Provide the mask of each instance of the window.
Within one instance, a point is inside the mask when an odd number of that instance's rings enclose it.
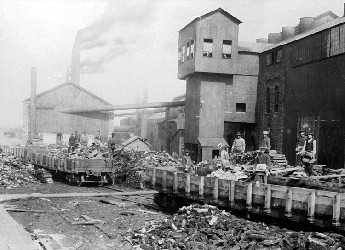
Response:
[[[191,44],[187,43],[187,59],[189,59],[190,53],[190,45]]]
[[[272,64],[272,62],[271,53],[267,54],[266,55],[266,65],[268,65]]]
[[[276,52],[276,61],[274,62],[282,62],[283,56],[282,49],[281,49],[277,51]]]
[[[279,89],[277,85],[275,88],[275,97],[274,108],[274,112],[278,112],[279,108]]]
[[[266,95],[266,113],[270,113],[270,88],[267,88]]]
[[[339,46],[339,26],[338,26],[331,29],[331,41],[330,52],[330,56],[336,55],[339,54],[340,49]]]
[[[181,62],[182,60],[182,52],[181,48],[179,48],[178,53],[178,62]]]
[[[236,112],[246,112],[246,103],[236,103]]]
[[[184,45],[182,48],[182,62],[185,62],[185,55],[186,49]]]
[[[213,39],[204,39],[203,48],[203,56],[206,57],[212,57],[213,45]]]
[[[194,58],[195,48],[195,39],[191,40],[191,48],[190,57],[193,58]]]
[[[282,62],[283,52],[282,54],[282,49],[279,50],[271,52],[268,54],[266,54],[266,65],[270,65],[274,63]]]
[[[222,56],[223,59],[231,59],[232,47],[232,41],[230,40],[223,40]]]

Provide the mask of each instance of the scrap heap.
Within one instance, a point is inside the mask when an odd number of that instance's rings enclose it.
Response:
[[[21,162],[18,158],[3,152],[1,153],[0,166],[0,188],[10,189],[19,187],[26,186],[31,183],[38,183],[35,177],[36,173],[35,169],[34,169],[33,165],[23,162]]]
[[[341,235],[329,233],[301,232],[295,232],[275,226],[269,226],[262,223],[251,222],[234,216],[227,212],[219,210],[216,207],[208,205],[189,205],[191,206],[181,208],[178,213],[174,215],[170,218],[160,222],[149,221],[143,228],[128,232],[126,237],[132,244],[134,249],[140,250],[145,249],[223,249],[241,250],[242,249],[259,249],[264,250],[273,249],[277,250],[300,249],[326,250],[327,249],[345,250],[345,238]]]

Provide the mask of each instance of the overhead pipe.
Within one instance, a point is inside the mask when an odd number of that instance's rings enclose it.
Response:
[[[76,113],[86,113],[93,112],[108,111],[121,110],[138,109],[153,108],[174,107],[185,106],[185,101],[180,101],[176,102],[164,102],[146,103],[136,104],[116,105],[111,105],[99,108],[68,108],[60,110],[61,113],[67,113],[71,114]]]
[[[115,117],[120,117],[125,116],[138,115],[149,114],[153,114],[157,113],[166,112],[166,109],[164,108],[160,108],[162,109],[149,110],[134,112],[118,113],[112,115]]]

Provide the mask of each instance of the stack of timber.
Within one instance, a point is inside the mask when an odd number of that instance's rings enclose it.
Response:
[[[345,230],[345,225],[340,221],[345,219],[345,193],[327,191],[296,187],[267,184],[256,185],[252,182],[247,182],[219,179],[221,178],[190,175],[189,173],[177,172],[153,168],[147,168],[146,173],[146,182],[147,186],[158,190],[162,193],[174,195],[181,198],[186,198],[197,201],[240,210],[246,209],[251,212],[256,213],[263,213],[273,217],[279,217],[283,216],[292,220],[306,221],[318,225],[323,225],[328,222],[331,225]]]
[[[271,150],[270,153],[271,160],[273,161],[273,164],[275,164],[283,166],[287,166],[288,164],[286,157],[284,154],[278,154],[275,150]]]

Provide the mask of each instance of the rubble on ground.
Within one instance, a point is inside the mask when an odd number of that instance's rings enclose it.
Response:
[[[10,189],[13,188],[26,186],[32,183],[36,183],[38,182],[35,176],[36,172],[33,165],[20,161],[18,158],[3,152],[1,153],[0,166],[0,188]]]
[[[181,208],[178,213],[163,221],[148,221],[143,228],[128,231],[125,237],[133,245],[133,249],[181,249],[215,249],[219,250],[224,249],[240,250],[245,249],[252,250],[256,249],[267,250],[288,250],[292,249],[297,250],[301,249],[324,250],[330,249],[341,250],[345,250],[345,237],[341,235],[329,233],[303,232],[296,232],[274,226],[269,226],[263,223],[257,223],[238,218],[228,212],[222,211],[213,206],[207,205],[189,205],[191,206]]]

